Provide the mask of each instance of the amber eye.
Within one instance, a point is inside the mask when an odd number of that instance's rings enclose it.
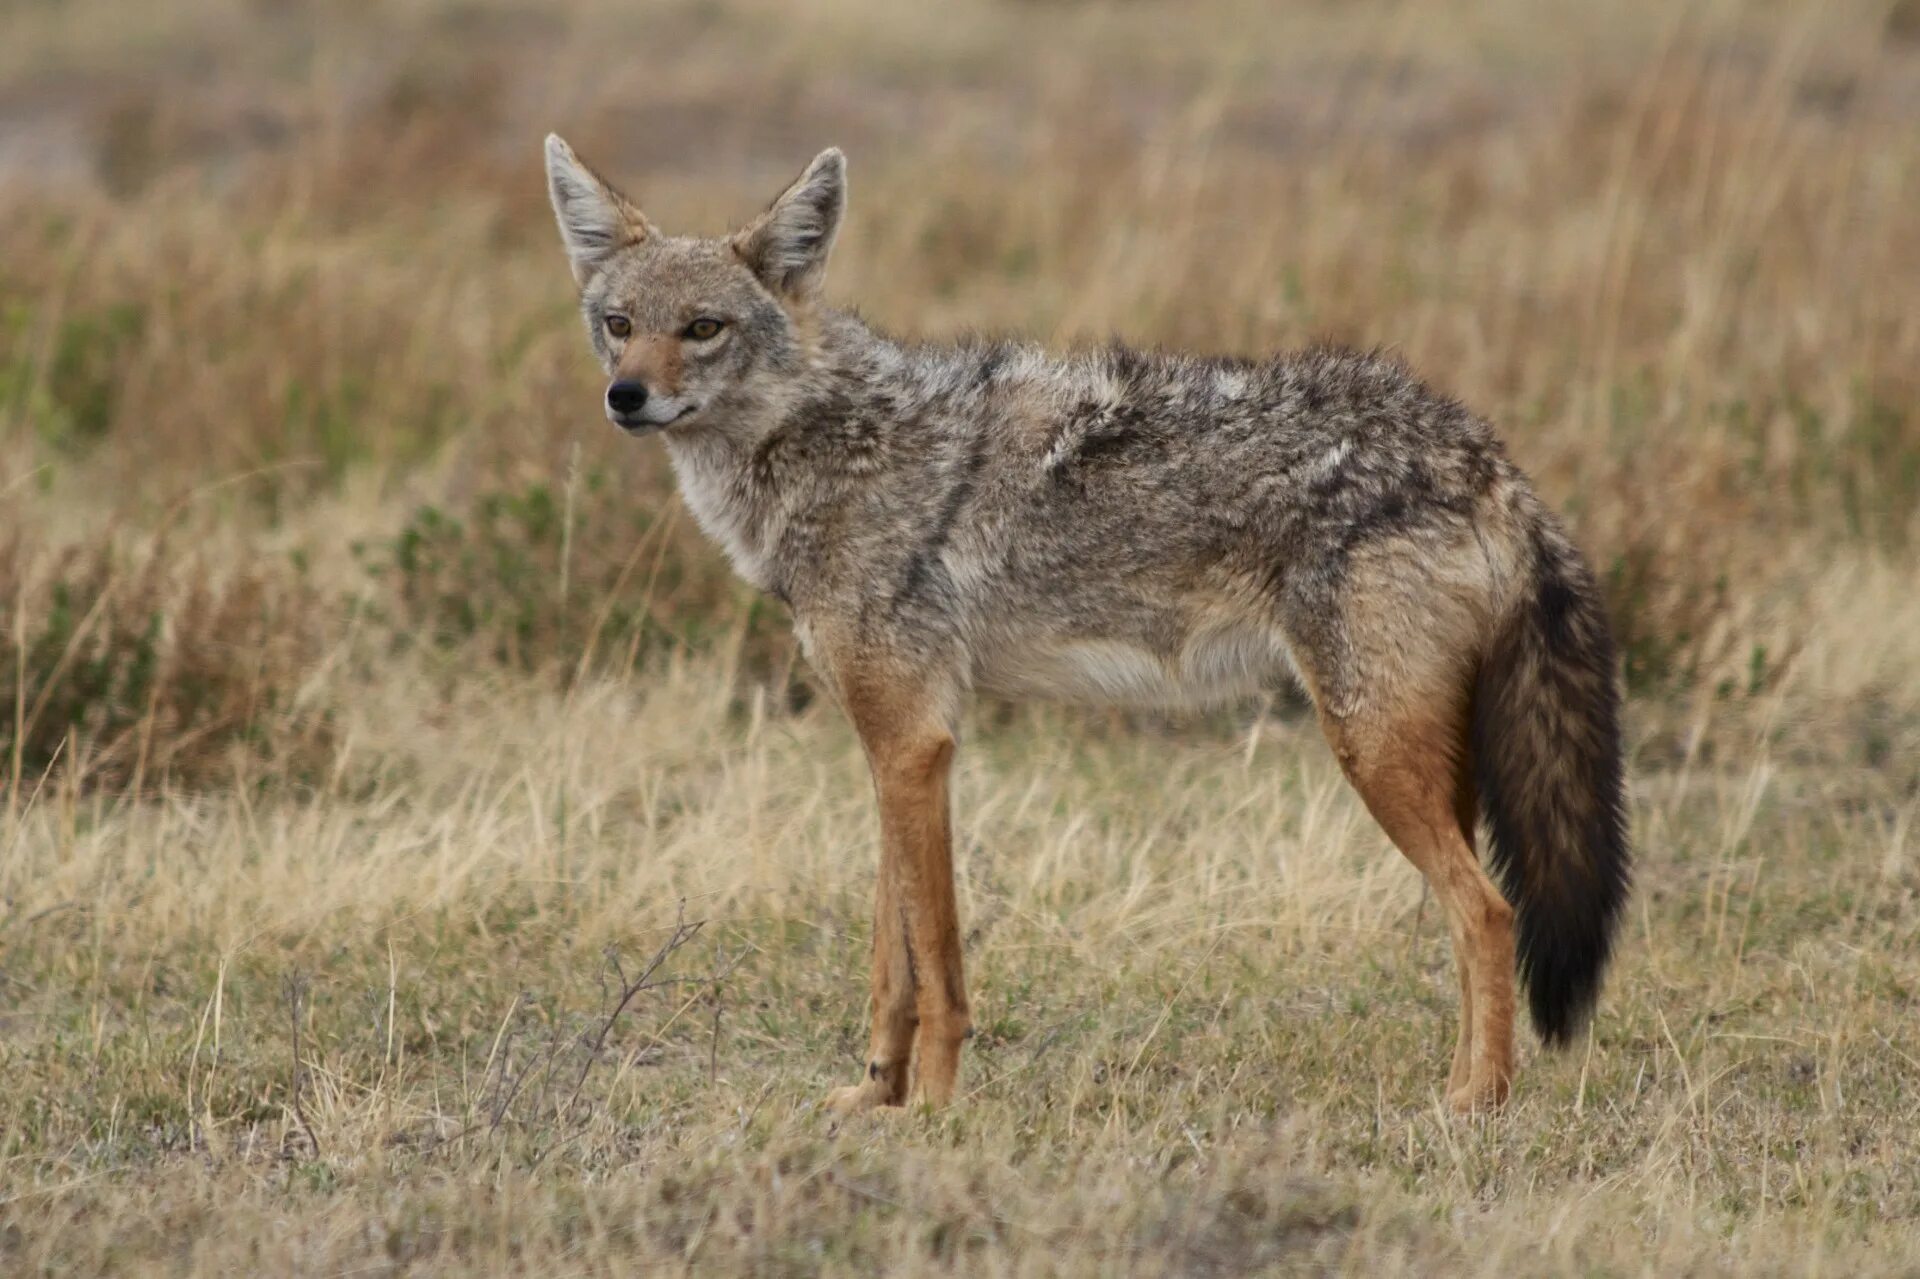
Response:
[[[605,317],[605,327],[611,336],[623,339],[631,335],[632,327],[630,319],[624,315],[610,314]]]
[[[724,326],[724,322],[714,318],[704,317],[692,321],[685,330],[685,336],[696,341],[709,341],[718,335]]]

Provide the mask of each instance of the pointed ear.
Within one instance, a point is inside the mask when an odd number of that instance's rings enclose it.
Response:
[[[545,152],[549,192],[561,234],[577,283],[583,285],[616,250],[641,242],[656,233],[639,209],[585,165],[560,136],[551,133],[546,139]]]
[[[846,202],[845,159],[837,147],[822,151],[765,213],[734,237],[734,249],[771,291],[796,300],[808,300],[818,292]]]

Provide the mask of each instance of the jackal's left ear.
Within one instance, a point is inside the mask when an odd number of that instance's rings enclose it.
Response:
[[[605,260],[617,250],[640,242],[657,233],[638,208],[584,164],[557,133],[546,138],[545,153],[549,192],[561,234],[577,282],[583,286]]]
[[[837,147],[822,151],[766,212],[734,237],[735,250],[770,290],[797,300],[808,300],[818,292],[845,205],[845,158]]]

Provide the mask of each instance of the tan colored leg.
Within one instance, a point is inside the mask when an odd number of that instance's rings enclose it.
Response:
[[[1456,1112],[1466,1113],[1498,1107],[1507,1097],[1512,1073],[1514,1009],[1512,911],[1482,870],[1460,824],[1456,802],[1460,761],[1459,735],[1451,729],[1416,723],[1378,724],[1322,717],[1324,727],[1344,770],[1390,839],[1426,877],[1448,917],[1463,985],[1462,1029],[1447,1101]],[[1465,1079],[1460,1079],[1462,1053],[1466,1058]]]
[[[944,737],[931,746],[904,748],[892,764],[881,769],[879,783],[883,838],[896,857],[918,1020],[918,1054],[915,1095],[932,1106],[945,1106],[954,1090],[962,1045],[971,1034],[970,1011],[965,986],[952,864],[948,780],[953,752],[952,740]]]
[[[1472,986],[1466,965],[1457,958],[1467,951],[1467,938],[1454,924],[1449,912],[1449,930],[1452,937],[1460,997],[1460,1019],[1453,1061],[1448,1083],[1448,1096],[1464,1092],[1470,1081],[1473,1044],[1473,1009]],[[1472,784],[1470,761],[1463,758],[1458,762],[1454,805],[1456,821],[1470,852],[1474,851],[1477,820],[1477,796]]]
[[[1454,924],[1449,911],[1449,929],[1452,939],[1460,998],[1459,1024],[1447,1089],[1449,1098],[1466,1090],[1470,1082],[1474,1041],[1473,1026],[1473,985],[1465,958],[1470,945],[1468,937]]]
[[[872,680],[849,680],[843,675],[843,700],[868,752],[880,811],[882,850],[876,905],[872,1050],[863,1082],[832,1094],[828,1104],[843,1114],[906,1101],[909,1063],[915,1064],[914,1087],[920,1099],[935,1107],[945,1105],[953,1095],[962,1045],[972,1030],[965,987],[952,866],[948,782],[954,750],[953,737],[920,709],[912,687]]]
[[[827,1104],[839,1114],[857,1113],[881,1105],[903,1105],[907,1099],[910,1063],[917,1020],[914,986],[905,921],[895,870],[883,854],[876,884],[870,1002],[871,1034],[865,1075],[859,1084],[836,1089]]]

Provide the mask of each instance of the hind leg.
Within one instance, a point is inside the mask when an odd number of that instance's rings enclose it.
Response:
[[[1448,1102],[1463,1113],[1497,1106],[1509,1092],[1513,1058],[1514,954],[1513,910],[1481,869],[1473,844],[1477,800],[1467,756],[1470,693],[1501,594],[1487,550],[1472,529],[1437,518],[1405,534],[1361,541],[1342,557],[1296,569],[1279,601],[1288,647],[1318,709],[1323,729],[1345,773],[1390,839],[1425,877],[1446,916],[1461,987],[1461,1023],[1448,1083]]]
[[[1467,1090],[1470,1083],[1474,1043],[1473,1024],[1473,996],[1469,970],[1463,959],[1469,944],[1468,939],[1456,929],[1449,917],[1449,930],[1456,959],[1456,971],[1460,1002],[1459,1024],[1447,1088],[1449,1097]]]
[[[1322,711],[1322,726],[1344,771],[1391,840],[1428,880],[1447,917],[1462,986],[1462,1022],[1449,1083],[1448,1103],[1458,1113],[1497,1108],[1507,1097],[1512,1073],[1514,995],[1512,909],[1480,868],[1459,813],[1464,761],[1459,717],[1352,712],[1344,715]]]
[[[1449,1095],[1465,1091],[1470,1080],[1473,1045],[1473,1010],[1472,987],[1465,964],[1455,961],[1460,997],[1460,1021],[1448,1087]],[[1472,785],[1470,760],[1462,759],[1456,765],[1455,815],[1458,826],[1470,852],[1474,851],[1477,819],[1477,797]],[[1449,928],[1456,957],[1464,953],[1465,943],[1463,937],[1454,931],[1449,915]]]

